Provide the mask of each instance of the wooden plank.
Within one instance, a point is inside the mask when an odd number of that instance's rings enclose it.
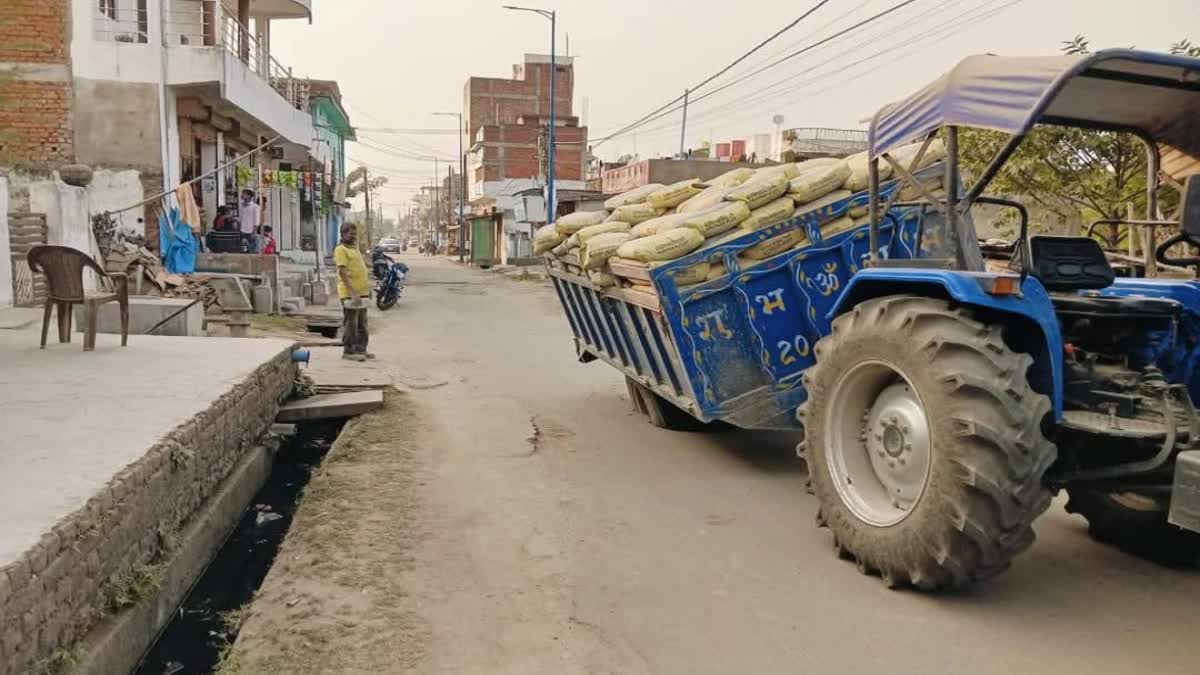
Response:
[[[308,420],[351,417],[378,409],[383,405],[383,391],[375,389],[335,394],[319,395],[287,403],[280,407],[276,421],[282,423],[290,423]]]
[[[657,312],[661,312],[661,303],[657,294],[632,288],[614,288],[605,289],[604,294],[610,297],[616,298],[651,310]]]
[[[644,263],[633,261],[609,259],[608,264],[611,273],[615,276],[646,281],[650,281],[650,268]]]

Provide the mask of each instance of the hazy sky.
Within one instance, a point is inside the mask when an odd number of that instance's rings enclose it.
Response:
[[[690,107],[687,140],[690,148],[707,139],[721,141],[774,131],[773,115],[784,115],[784,127],[821,126],[855,128],[879,107],[916,89],[967,55],[986,52],[1015,55],[1054,53],[1077,32],[1087,35],[1093,47],[1128,46],[1162,50],[1184,37],[1200,43],[1200,0],[915,0],[911,5],[753,77]],[[463,85],[468,75],[506,77],[526,53],[549,53],[549,22],[533,14],[503,10],[499,0],[313,0],[314,22],[284,21],[273,26],[273,54],[299,75],[338,80],[354,124],[362,128],[453,129],[457,120],[430,114],[461,109]],[[529,0],[531,6],[558,11],[559,53],[576,55],[575,112],[582,117],[584,97],[588,101],[586,121],[593,139],[609,134],[680,95],[684,88],[700,82],[815,5],[819,0]],[[382,200],[389,217],[405,207],[412,192],[432,179],[433,163],[410,158],[419,155],[457,156],[457,138],[451,134],[404,134],[364,131],[347,154],[390,176]],[[702,95],[747,72],[897,4],[902,0],[832,0],[728,74],[697,92]],[[596,151],[606,161],[635,151],[643,157],[671,154],[678,148],[680,115],[674,113],[635,132],[600,145]]]

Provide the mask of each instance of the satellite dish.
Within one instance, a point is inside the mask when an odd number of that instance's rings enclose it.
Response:
[[[779,125],[783,124],[784,120],[784,116],[780,114],[776,114],[773,118],[773,124]]]

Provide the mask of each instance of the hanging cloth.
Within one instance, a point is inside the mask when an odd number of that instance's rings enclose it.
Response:
[[[193,236],[192,229],[185,223],[181,222],[180,209],[172,207],[164,215],[160,215],[159,222],[160,251],[164,265],[169,273],[180,274],[194,274],[197,254],[197,239]]]

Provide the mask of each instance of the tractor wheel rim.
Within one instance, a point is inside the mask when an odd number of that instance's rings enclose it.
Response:
[[[828,468],[834,485],[842,501],[858,518],[871,525],[884,527],[896,524],[909,515],[922,495],[929,477],[931,450],[929,423],[924,407],[910,380],[894,366],[877,359],[857,363],[837,380],[832,390],[825,427],[829,429]]]

